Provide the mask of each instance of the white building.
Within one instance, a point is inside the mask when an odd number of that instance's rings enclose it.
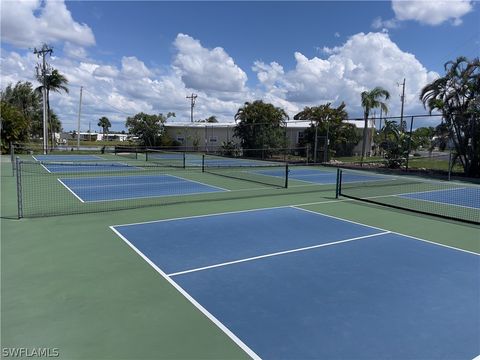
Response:
[[[210,150],[220,146],[227,141],[232,141],[238,145],[241,140],[234,136],[235,123],[221,123],[177,122],[167,122],[165,125],[165,131],[171,138],[187,148],[202,151]],[[287,147],[292,148],[298,147],[303,134],[304,130],[310,127],[311,121],[288,121],[286,128],[287,135],[289,142]],[[364,120],[348,120],[347,122],[356,125],[360,136],[363,132]],[[367,148],[367,152],[371,149],[374,125],[372,119],[369,124],[370,129]],[[353,152],[360,155],[362,147],[362,140],[355,147]]]
[[[130,137],[130,135],[125,133],[111,133],[107,134],[92,132],[80,132],[80,140],[83,141],[127,141]],[[64,143],[72,141],[77,141],[77,134],[70,132],[64,132],[59,135],[57,141]]]

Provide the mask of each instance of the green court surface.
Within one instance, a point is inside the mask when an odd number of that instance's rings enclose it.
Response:
[[[183,202],[121,210],[59,216],[16,219],[17,212],[15,182],[8,159],[2,157],[1,176],[1,348],[57,348],[61,359],[237,359],[248,358],[247,354],[223,332],[113,233],[108,226],[114,225],[242,210],[294,205],[309,210],[416,237],[480,254],[479,227],[358,202],[354,200],[335,199],[334,186],[318,187],[317,191],[276,193],[253,197],[234,197],[211,201]],[[225,237],[230,233],[226,225]]]

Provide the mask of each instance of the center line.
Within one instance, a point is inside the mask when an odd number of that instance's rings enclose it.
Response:
[[[190,273],[196,272],[219,267],[250,261],[271,257],[276,256],[283,255],[291,253],[303,251],[329,246],[362,239],[383,235],[391,233],[391,231],[386,231],[384,232],[368,235],[336,241],[334,242],[316,245],[300,248],[283,251],[262,255],[233,261],[211,265],[203,267],[168,274],[166,275],[170,277]]]

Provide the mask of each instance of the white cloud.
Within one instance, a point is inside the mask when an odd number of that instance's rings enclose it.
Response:
[[[441,0],[437,1],[429,0],[412,1],[400,0],[392,0],[392,9],[394,10],[396,19],[403,21],[406,20],[414,20],[424,24],[433,25],[438,25],[450,20],[454,25],[458,25],[462,22],[461,17],[468,13],[474,8],[471,0]]]
[[[73,44],[81,46],[90,46],[95,44],[95,39],[92,30],[85,24],[81,24],[73,20],[70,12],[67,8],[63,0],[48,0],[44,1],[38,0],[3,0],[1,3],[1,36],[2,42],[9,43],[21,48],[27,48],[37,46],[43,43],[56,43],[62,41],[67,41]]]
[[[234,92],[243,91],[247,79],[247,75],[221,47],[217,47],[211,50],[203,47],[199,41],[185,34],[178,34],[174,42],[174,46],[178,51],[174,59],[173,64],[177,70],[186,86],[196,90],[224,92]]]
[[[402,51],[385,33],[360,33],[353,36],[341,46],[325,49],[330,55],[325,60],[315,57],[310,59],[299,52],[295,53],[296,68],[275,79],[275,89],[269,81],[264,83],[266,92],[294,104],[298,107],[317,105],[327,102],[339,103],[344,100],[351,116],[361,116],[360,97],[360,92],[378,86],[386,88],[393,95],[390,104],[391,114],[399,113],[400,102],[398,97],[399,91],[397,84],[406,78],[406,110],[423,112],[418,97],[419,91],[425,84],[433,79],[437,74],[427,71],[413,55]]]
[[[399,21],[396,19],[383,20],[381,17],[378,17],[373,20],[372,25],[373,28],[378,30],[381,29],[391,29],[399,27]]]
[[[257,73],[258,80],[264,85],[268,87],[273,86],[278,79],[284,75],[284,70],[282,66],[275,62],[271,62],[270,64],[266,64],[260,61],[255,61],[252,70]]]
[[[93,75],[101,79],[108,80],[110,80],[118,76],[119,72],[119,70],[114,66],[106,65],[102,65],[98,67],[97,67],[93,73]]]
[[[122,57],[122,67],[121,71],[125,76],[133,79],[140,78],[149,77],[151,74],[150,70],[146,67],[144,63],[135,57]]]
[[[72,58],[81,59],[79,60],[88,58],[87,57],[87,52],[85,48],[83,47],[74,45],[69,42],[65,42],[63,49],[63,53],[67,56]]]
[[[420,22],[418,23],[434,26],[439,25],[445,22],[449,21],[455,26],[462,24],[462,17],[473,10],[473,0],[396,0],[392,0],[392,9],[395,14],[395,18],[384,20],[380,17],[375,18],[372,23],[372,27],[377,30],[382,29],[390,29],[399,27],[401,22],[410,20]]]

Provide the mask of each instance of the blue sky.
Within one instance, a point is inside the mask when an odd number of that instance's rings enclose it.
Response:
[[[10,82],[34,81],[33,74],[36,59],[29,49],[46,41],[55,48],[54,57],[48,61],[70,79],[70,94],[52,94],[52,104],[67,130],[75,128],[79,86],[85,88],[83,128],[105,115],[112,119],[114,129],[122,130],[125,118],[138,112],[156,113],[174,111],[177,115],[175,121],[188,121],[189,103],[184,97],[192,92],[198,94],[195,118],[200,119],[213,115],[224,121],[232,121],[236,110],[246,101],[261,99],[284,108],[291,117],[303,107],[345,101],[351,118],[360,116],[359,93],[380,84],[392,93],[390,115],[399,115],[399,82],[406,78],[406,113],[425,113],[418,99],[419,89],[443,72],[443,63],[462,54],[471,58],[479,54],[480,22],[478,3],[469,0],[445,1],[374,1],[244,2],[76,1],[72,2],[46,1],[15,2],[2,0],[2,37],[1,41],[2,89]]]

